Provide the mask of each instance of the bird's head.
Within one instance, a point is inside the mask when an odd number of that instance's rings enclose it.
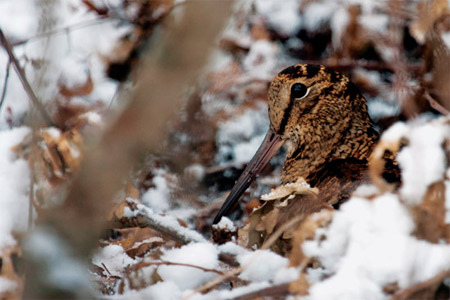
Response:
[[[288,153],[292,153],[301,144],[320,143],[332,136],[337,136],[342,131],[346,129],[350,123],[357,123],[366,124],[370,120],[364,98],[354,84],[345,76],[341,74],[323,66],[302,64],[298,64],[285,69],[278,74],[270,85],[268,96],[269,115],[271,126],[271,130],[285,141],[288,149]]]

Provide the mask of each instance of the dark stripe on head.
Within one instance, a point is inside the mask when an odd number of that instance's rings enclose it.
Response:
[[[306,65],[306,72],[305,76],[308,78],[311,78],[317,75],[319,72],[321,68],[320,66],[316,65]]]
[[[284,110],[284,114],[282,120],[280,124],[280,127],[277,133],[281,135],[283,134],[291,113],[295,100],[294,98],[290,97],[290,101],[288,107]]]

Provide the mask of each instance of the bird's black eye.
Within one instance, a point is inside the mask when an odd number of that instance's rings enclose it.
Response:
[[[291,88],[291,98],[297,99],[305,97],[307,95],[308,91],[307,87],[303,84],[299,83],[295,83]]]

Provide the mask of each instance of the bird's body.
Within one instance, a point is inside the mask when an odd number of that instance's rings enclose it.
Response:
[[[270,201],[250,216],[253,231],[259,231],[258,235],[263,237],[294,216],[313,212],[347,200],[358,185],[369,180],[367,174],[369,158],[378,139],[378,134],[373,126],[367,110],[366,101],[354,84],[345,76],[323,66],[299,64],[285,69],[278,74],[270,85],[268,97],[270,128],[263,143],[239,179],[213,222],[218,222],[222,216],[227,214],[233,205],[271,158],[283,144],[287,146],[287,156],[283,167],[281,184],[294,183],[302,176],[311,187],[318,187],[319,193],[317,197],[299,195],[278,207],[276,202]],[[266,223],[271,223],[269,231],[266,227]],[[274,217],[275,207],[277,213]]]

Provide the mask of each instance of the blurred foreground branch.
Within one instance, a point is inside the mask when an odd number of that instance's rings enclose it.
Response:
[[[206,2],[189,1],[183,7],[182,20],[165,20],[165,31],[161,31],[152,38],[149,52],[142,65],[142,69],[133,78],[139,78],[136,89],[131,97],[129,105],[106,132],[98,144],[90,146],[85,153],[80,172],[64,204],[60,207],[49,212],[42,218],[43,222],[42,227],[55,229],[79,259],[87,261],[90,254],[95,247],[100,232],[105,225],[107,212],[112,204],[113,199],[132,167],[148,152],[157,153],[164,151],[162,147],[167,131],[167,121],[174,117],[181,105],[187,86],[198,77],[207,57],[207,53],[229,14],[232,1],[216,1]],[[33,261],[28,271],[24,298],[43,298],[68,297],[67,290],[63,295],[56,292],[62,288],[57,282],[50,282],[44,277],[38,261]],[[80,291],[72,288],[70,296],[81,295]],[[56,260],[54,268],[61,268]]]

